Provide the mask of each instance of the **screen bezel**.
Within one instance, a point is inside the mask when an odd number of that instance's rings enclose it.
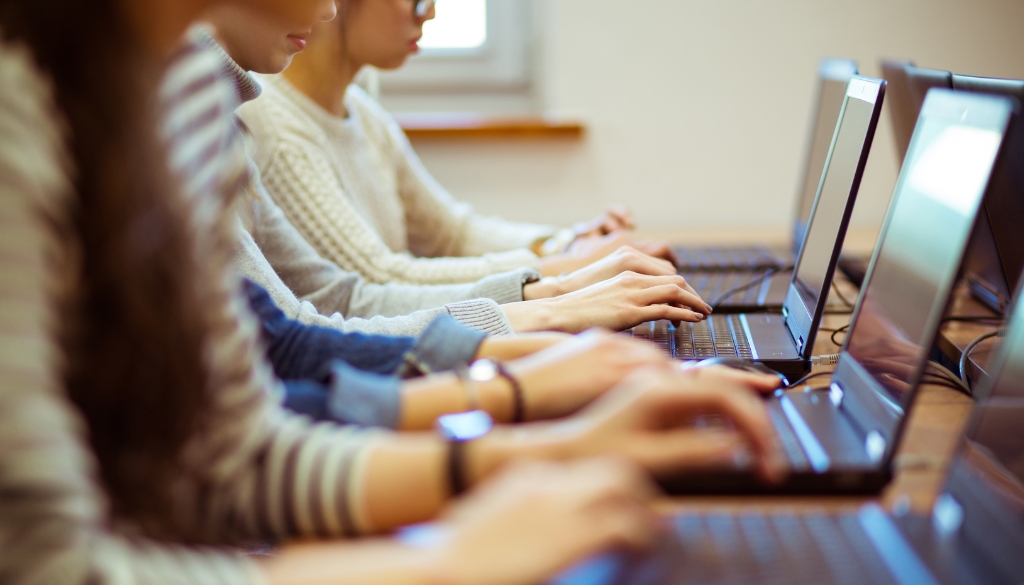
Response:
[[[821,291],[813,304],[801,294],[797,281],[800,265],[804,258],[807,244],[806,234],[795,263],[783,308],[786,325],[803,359],[810,359],[817,334],[818,325],[821,320],[850,220],[872,147],[885,95],[886,81],[855,75],[850,80],[826,159],[807,226],[808,232],[813,224],[839,135],[851,99],[856,99],[871,105],[872,109],[860,154],[838,231],[836,235]]]

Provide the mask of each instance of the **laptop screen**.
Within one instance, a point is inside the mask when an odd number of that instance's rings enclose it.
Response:
[[[856,65],[852,61],[839,59],[830,59],[822,62],[819,68],[819,75],[821,83],[817,109],[813,127],[804,176],[799,194],[793,240],[794,253],[798,252],[802,245],[822,174],[840,115],[850,78],[857,73]]]
[[[975,417],[960,459],[996,487],[1006,503],[1019,512],[1024,514],[1024,433],[1019,432],[1024,420],[1024,306],[1019,294],[1006,337],[1001,343],[993,370],[995,375],[989,384],[979,391]]]
[[[813,345],[814,333],[817,327],[815,316],[820,314],[830,281],[844,237],[876,126],[883,85],[883,81],[857,77],[849,81],[837,129],[832,140],[810,219],[804,244],[801,248],[786,303],[787,323],[795,339],[804,340],[806,349]]]
[[[880,430],[890,435],[904,410],[922,370],[944,312],[1010,116],[1011,106],[1007,100],[934,90],[928,96],[919,118],[869,273],[860,296],[844,351],[866,372],[870,396],[859,396],[870,403],[869,409],[876,412],[879,405],[894,427]]]

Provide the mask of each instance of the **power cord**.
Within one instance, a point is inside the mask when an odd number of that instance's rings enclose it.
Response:
[[[959,379],[967,388],[970,392],[970,383],[967,377],[967,367],[970,356],[976,347],[986,340],[999,336],[1005,332],[1001,327],[999,330],[980,335],[968,344],[962,353],[959,363],[960,374]]]
[[[840,289],[836,281],[834,279],[832,282],[832,289],[841,302],[848,308],[853,309],[854,303],[848,300],[844,295]]]
[[[795,267],[791,265],[770,269],[764,274],[744,284],[728,289],[719,295],[710,305],[715,309],[723,301],[736,294],[750,289],[762,283],[766,280],[779,273],[791,270]]]
[[[799,387],[803,385],[807,382],[813,379],[826,376],[831,376],[834,372],[818,372],[816,373],[812,373],[805,376],[785,387],[784,389],[793,389]]]

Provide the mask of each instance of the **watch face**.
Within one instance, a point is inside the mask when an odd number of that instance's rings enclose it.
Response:
[[[470,366],[468,371],[470,377],[473,381],[482,383],[494,380],[498,375],[498,369],[496,364],[492,360],[482,359],[475,362]]]
[[[480,410],[442,416],[438,418],[437,425],[446,438],[457,441],[467,441],[479,438],[487,434],[493,426],[493,420],[487,412]]]

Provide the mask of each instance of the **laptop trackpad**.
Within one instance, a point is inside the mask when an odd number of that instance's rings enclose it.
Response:
[[[747,324],[752,343],[755,348],[758,359],[771,360],[800,359],[791,336],[784,322],[783,316],[778,314],[747,314],[743,316]]]
[[[830,401],[827,392],[793,392],[785,394],[829,457],[832,466],[851,467],[878,467],[869,458],[862,440],[850,422]]]

